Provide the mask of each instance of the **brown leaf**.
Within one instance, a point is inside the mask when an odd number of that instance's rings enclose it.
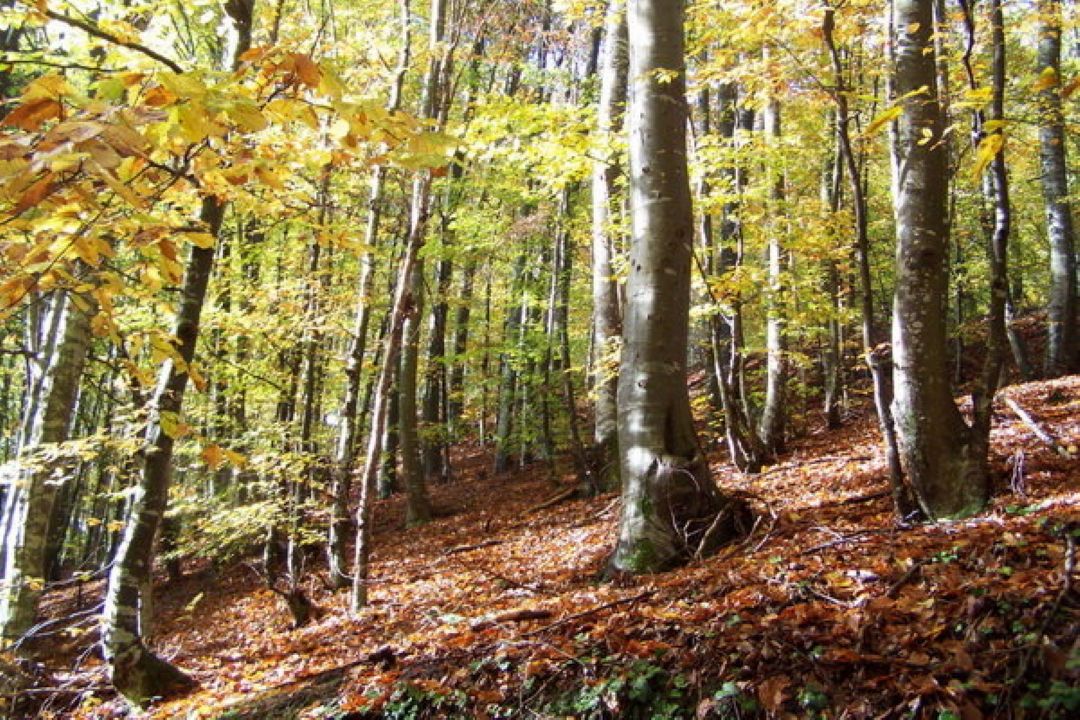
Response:
[[[778,711],[784,702],[786,689],[790,686],[791,680],[785,676],[781,675],[779,676],[774,676],[764,681],[758,688],[757,692],[759,701],[766,710],[770,712],[774,712]]]

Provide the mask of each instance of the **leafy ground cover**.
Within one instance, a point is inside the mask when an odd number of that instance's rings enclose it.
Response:
[[[760,514],[753,531],[742,543],[670,573],[605,585],[596,579],[612,546],[618,509],[617,496],[544,502],[561,494],[540,465],[498,476],[486,473],[491,461],[477,448],[456,448],[456,480],[432,490],[439,517],[427,526],[405,530],[400,499],[379,504],[371,607],[356,619],[347,614],[345,595],[329,593],[320,581],[321,559],[311,560],[307,591],[318,607],[316,620],[296,630],[282,602],[245,566],[191,569],[184,580],[159,586],[157,648],[199,680],[197,692],[149,708],[148,717],[232,718],[451,717],[711,718],[786,717],[902,718],[1076,717],[1080,710],[1080,602],[1072,575],[1080,526],[1080,377],[1008,387],[997,403],[992,453],[997,489],[990,510],[969,521],[904,527],[894,520],[872,417],[854,418],[841,431],[811,431],[776,465],[757,476],[741,476],[718,460],[713,469],[724,484],[745,494]],[[109,691],[91,646],[94,632],[60,637],[46,653],[43,684],[66,692],[44,693],[43,717],[122,717],[127,710]],[[88,585],[54,596],[46,611],[59,618],[93,604],[100,587]],[[1003,401],[1007,396],[1053,437],[1058,447],[1047,444]]]

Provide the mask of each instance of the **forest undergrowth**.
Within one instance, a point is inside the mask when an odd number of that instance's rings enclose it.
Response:
[[[760,475],[742,476],[715,455],[714,474],[724,486],[746,495],[760,516],[744,541],[673,572],[606,584],[597,580],[615,537],[619,497],[559,498],[572,482],[568,460],[562,486],[553,486],[544,463],[493,476],[488,455],[476,447],[455,448],[455,480],[431,489],[438,519],[426,526],[404,529],[401,498],[379,502],[370,607],[351,618],[345,594],[325,589],[322,558],[310,560],[305,589],[317,607],[314,621],[295,630],[282,599],[267,589],[251,566],[189,567],[179,583],[159,578],[157,649],[199,681],[196,692],[150,707],[147,718],[423,718],[427,717],[734,718],[765,717],[902,718],[1076,717],[1080,705],[1080,606],[1073,573],[1080,525],[1080,376],[1007,387],[996,401],[992,452],[995,498],[989,510],[970,520],[930,525],[896,524],[873,417],[852,417],[841,430],[812,429]],[[106,718],[126,716],[126,705],[109,690],[91,632],[55,635],[43,648],[36,711],[42,717]],[[100,582],[52,594],[44,609],[49,618],[67,617],[98,602]],[[1056,448],[1039,438],[1014,408],[1020,408],[1056,441]]]

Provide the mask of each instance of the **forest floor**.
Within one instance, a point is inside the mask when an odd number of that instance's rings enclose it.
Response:
[[[401,498],[379,502],[370,606],[354,619],[347,611],[347,593],[329,594],[313,567],[306,588],[320,611],[309,625],[294,630],[283,602],[242,565],[158,586],[156,649],[200,682],[196,692],[150,707],[147,717],[232,718],[452,717],[725,718],[767,717],[896,718],[1080,717],[1080,605],[1073,570],[1080,525],[1080,377],[1008,387],[1005,392],[1060,443],[1061,454],[1044,442],[999,397],[993,436],[994,499],[986,512],[970,520],[929,525],[898,526],[892,511],[875,422],[868,416],[853,418],[839,431],[811,430],[774,466],[755,476],[742,476],[718,459],[713,469],[724,487],[746,494],[761,516],[751,535],[739,544],[675,571],[614,584],[596,581],[615,538],[619,502],[616,495],[537,506],[559,494],[542,464],[497,476],[485,471],[491,460],[475,448],[457,448],[456,480],[431,490],[439,518],[426,526],[404,530]],[[123,704],[108,692],[100,663],[87,651],[79,670],[55,670],[51,681],[86,690],[73,710],[70,695],[54,697],[55,717],[123,717]],[[58,616],[74,609],[70,592],[47,606]]]

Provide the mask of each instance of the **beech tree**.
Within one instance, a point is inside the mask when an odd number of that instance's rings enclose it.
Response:
[[[623,345],[618,392],[622,503],[617,546],[609,565],[614,572],[644,573],[659,571],[696,554],[708,552],[736,534],[747,510],[737,502],[724,496],[714,483],[694,428],[686,382],[690,289],[690,266],[694,232],[687,164],[684,35],[684,4],[682,0],[629,0],[628,15],[631,92],[627,115],[630,152],[630,204],[632,231]]]
[[[592,330],[594,389],[594,439],[597,449],[601,485],[614,485],[608,481],[618,475],[617,439],[617,377],[610,364],[620,336],[620,309],[617,283],[614,277],[615,234],[613,230],[613,209],[618,190],[616,182],[619,171],[614,140],[622,127],[627,91],[627,27],[625,0],[611,0],[605,18],[600,64],[600,93],[597,124],[602,153],[594,160],[591,190],[592,212]]]
[[[1040,0],[1038,6],[1037,104],[1039,113],[1039,151],[1047,233],[1050,244],[1050,283],[1048,309],[1048,340],[1046,348],[1045,371],[1051,377],[1080,370],[1080,342],[1078,338],[1077,275],[1074,231],[1069,193],[1067,152],[1062,104],[1061,48],[1062,38],[1062,10],[1060,0]]]
[[[897,225],[896,278],[893,318],[894,378],[895,396],[892,406],[902,468],[922,511],[932,519],[969,515],[983,508],[989,494],[984,455],[957,407],[949,380],[946,320],[948,235],[946,216],[948,157],[942,111],[936,88],[936,58],[933,40],[933,3],[929,0],[896,0],[893,20],[897,40],[894,88],[903,109],[898,119],[894,205]]]

